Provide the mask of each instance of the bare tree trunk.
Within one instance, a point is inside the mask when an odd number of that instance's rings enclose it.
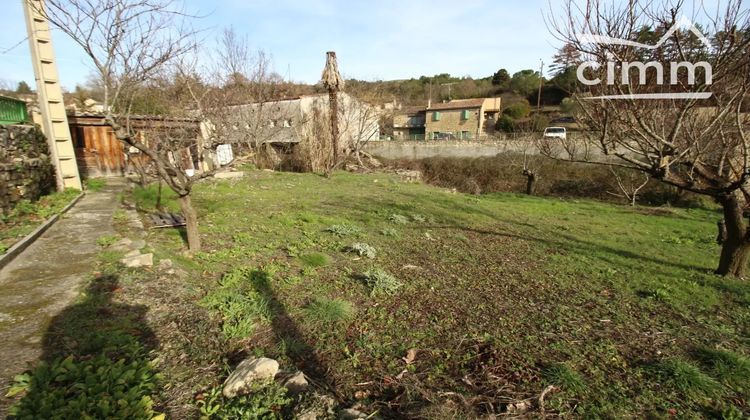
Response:
[[[744,277],[750,256],[750,237],[747,226],[744,219],[743,205],[735,194],[718,199],[723,207],[726,235],[722,247],[720,261],[716,273],[723,276],[730,275],[737,277]]]
[[[338,164],[338,146],[339,134],[338,111],[338,98],[336,90],[329,90],[329,98],[331,118],[331,130],[332,138],[333,158],[328,175],[334,170]]]
[[[157,197],[155,207],[159,212],[163,212],[164,211],[162,203],[162,197],[163,181],[159,178],[158,184]]]
[[[529,195],[534,195],[535,191],[537,178],[535,173],[533,171],[529,170],[524,170],[523,173],[527,178],[526,194]]]
[[[191,252],[201,251],[201,243],[198,228],[198,221],[197,214],[194,208],[193,208],[190,195],[185,195],[180,197],[179,201],[183,215],[185,218],[188,243],[188,247]]]

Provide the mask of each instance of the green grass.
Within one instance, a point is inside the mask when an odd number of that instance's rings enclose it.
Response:
[[[659,363],[656,368],[664,384],[667,389],[673,388],[688,398],[696,400],[717,397],[722,391],[720,384],[713,378],[700,370],[699,368],[692,364],[678,359],[671,359]]]
[[[161,377],[149,354],[154,349],[155,337],[146,322],[147,307],[129,304],[118,300],[121,287],[119,267],[106,256],[100,255],[95,276],[91,278],[78,300],[51,319],[41,344],[44,351],[41,360],[29,371],[16,377],[8,396],[19,398],[8,412],[14,418],[153,418],[158,415],[155,402],[159,389]]]
[[[345,322],[351,320],[354,314],[354,310],[353,306],[350,302],[340,299],[331,299],[323,297],[316,299],[304,308],[304,314],[308,321],[323,328],[328,328]]]
[[[68,189],[62,192],[56,192],[42,197],[38,200],[34,202],[27,200],[22,200],[16,204],[13,210],[4,215],[0,213],[0,254],[9,248],[16,242],[30,233],[42,223],[54,215],[58,213],[76,197],[80,194],[80,191],[73,189]]]
[[[320,253],[311,253],[300,256],[300,259],[305,266],[316,268],[319,267],[324,267],[330,264],[330,257],[324,254]]]
[[[86,190],[93,192],[101,191],[107,184],[106,179],[102,178],[92,178],[90,179],[86,179],[84,182]]]
[[[585,200],[568,200],[509,194],[471,196],[402,181],[393,175],[336,173],[331,180],[310,174],[285,174],[251,171],[241,180],[205,182],[197,185],[193,199],[199,213],[204,250],[181,263],[205,290],[204,304],[223,320],[224,328],[234,346],[290,364],[320,367],[307,373],[350,400],[360,390],[371,395],[362,403],[385,416],[430,417],[449,411],[459,417],[486,416],[506,405],[508,396],[535,399],[548,384],[562,389],[548,396],[547,414],[599,417],[664,417],[675,411],[681,417],[719,416],[723,413],[748,413],[747,359],[750,352],[750,281],[713,276],[720,250],[714,242],[719,211],[709,208],[685,209],[632,208]],[[356,319],[342,323],[336,334],[321,334],[321,316],[336,312],[315,306],[326,299],[348,302],[356,309]],[[181,236],[173,231],[153,232],[158,257],[179,259],[184,246]],[[366,243],[378,251],[374,258],[349,258],[340,251],[355,242]],[[406,367],[403,359],[409,349],[418,349],[417,359]],[[151,195],[136,192],[147,208]],[[164,204],[177,205],[172,196]]]

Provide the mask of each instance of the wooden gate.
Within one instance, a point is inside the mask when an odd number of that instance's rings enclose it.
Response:
[[[117,140],[111,128],[100,117],[74,116],[69,116],[69,124],[77,161],[81,176],[85,178],[123,176],[126,171],[125,153],[123,143]]]
[[[139,153],[125,154],[131,149],[117,139],[111,127],[105,123],[104,118],[100,115],[81,113],[69,113],[68,120],[78,165],[81,176],[85,178],[123,176],[135,170],[135,165],[146,165],[150,159]],[[169,130],[181,130],[181,134],[187,138],[195,139],[188,142],[185,148],[174,153],[173,158],[178,160],[182,168],[186,170],[194,170],[200,168],[200,156],[197,144],[200,134],[200,126],[198,120],[142,116],[132,116],[131,124],[133,128],[139,135],[139,140],[147,145],[152,141],[157,141],[162,138],[168,138]]]

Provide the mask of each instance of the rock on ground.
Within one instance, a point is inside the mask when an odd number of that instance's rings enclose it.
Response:
[[[227,379],[224,384],[223,393],[225,397],[231,398],[248,392],[253,382],[261,380],[273,379],[279,370],[279,365],[277,361],[267,358],[249,358],[240,363],[237,367]]]
[[[291,395],[295,395],[304,392],[309,388],[309,384],[303,372],[299,371],[283,381],[283,386],[287,389]]]
[[[147,254],[142,254],[123,258],[121,261],[122,264],[129,268],[149,267],[153,266],[153,256],[152,252]]]

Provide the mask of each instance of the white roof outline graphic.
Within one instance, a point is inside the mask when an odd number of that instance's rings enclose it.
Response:
[[[692,21],[683,15],[680,20],[673,25],[660,39],[655,45],[650,45],[628,40],[611,37],[603,35],[585,34],[577,34],[576,36],[580,42],[585,43],[601,44],[630,46],[654,50],[659,48],[677,31],[684,27],[697,36],[700,42],[702,42],[707,48],[711,48],[711,43],[707,37],[700,31]]]

